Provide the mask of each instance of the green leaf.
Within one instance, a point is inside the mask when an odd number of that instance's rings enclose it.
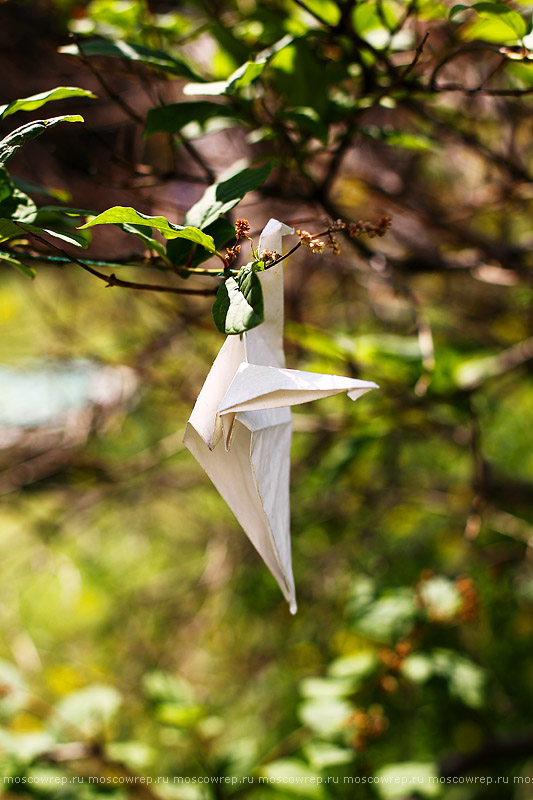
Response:
[[[127,61],[139,62],[151,67],[158,68],[170,73],[193,80],[198,80],[199,76],[185,61],[178,57],[173,56],[163,51],[152,49],[135,43],[102,39],[91,39],[79,44],[72,44],[59,48],[60,53],[85,57],[104,56],[117,57]]]
[[[5,253],[0,253],[0,263],[5,262],[20,272],[27,277],[31,279],[35,278],[36,273],[35,270],[22,263],[22,262],[10,255]]]
[[[354,681],[349,678],[340,679],[317,677],[303,679],[300,684],[300,691],[303,697],[320,699],[325,698],[350,696],[354,689]]]
[[[84,97],[95,98],[97,95],[88,90],[77,87],[57,87],[48,91],[37,94],[24,98],[15,100],[6,105],[0,106],[0,118],[4,118],[18,111],[32,111],[37,109],[49,102],[74,97]]]
[[[46,234],[76,246],[80,246],[86,248],[88,245],[88,239],[86,235],[77,233],[70,231],[57,230],[47,224],[41,225],[32,224],[24,220],[19,220],[20,225],[14,221],[0,218],[0,241],[15,237],[24,237],[25,234],[31,233],[39,235]],[[40,209],[38,215],[42,212]]]
[[[439,797],[442,790],[438,779],[439,773],[438,765],[432,762],[403,762],[388,765],[379,770],[375,775],[374,784],[379,796],[385,800],[402,800],[406,797],[414,794],[418,797],[427,798]]]
[[[105,747],[105,753],[107,757],[116,762],[119,761],[133,769],[142,772],[157,762],[158,753],[153,747],[146,743],[134,740],[129,741],[124,741],[107,743]],[[112,799],[108,795],[108,800]],[[118,800],[117,795],[114,800]]]
[[[418,610],[414,596],[409,590],[400,588],[395,590],[391,590],[370,604],[359,609],[354,608],[352,614],[352,626],[359,633],[373,640],[387,642],[391,642],[409,633],[415,621]]]
[[[426,136],[406,132],[396,131],[385,132],[383,139],[389,146],[400,147],[406,149],[429,152],[434,151],[436,147],[436,143]]]
[[[210,252],[215,252],[214,239],[195,227],[175,225],[162,216],[149,216],[141,213],[130,207],[115,206],[101,213],[80,227],[81,230],[100,224],[127,224],[147,226],[161,232],[166,239],[180,238],[187,239],[200,245]]]
[[[195,246],[193,243],[182,239],[173,239],[168,242],[166,250],[166,255],[176,266],[183,266],[187,264],[191,267],[197,267],[211,257],[211,253],[207,253],[203,248],[197,248],[189,264],[189,259]],[[235,229],[227,219],[223,218],[219,218],[204,228],[204,233],[213,237],[216,249],[219,250],[225,246],[229,241],[235,237]],[[190,273],[183,272],[182,277],[188,277]]]
[[[208,101],[189,101],[156,107],[149,110],[147,117],[144,134],[149,135],[160,132],[169,133],[176,133],[192,122],[196,122],[202,129],[208,120],[217,117],[230,117],[235,114],[227,105]]]
[[[0,745],[4,753],[14,757],[18,763],[29,764],[38,757],[51,750],[56,743],[55,737],[48,733],[39,731],[24,733],[9,733],[4,727],[0,733]]]
[[[18,225],[8,219],[0,219],[0,243],[10,238],[23,236],[25,234]]]
[[[4,687],[0,697],[0,716],[3,722],[23,709],[26,705],[29,698],[29,694],[25,679],[19,670],[10,662],[0,659],[0,686]],[[5,733],[7,732],[2,725]]]
[[[444,622],[453,620],[459,611],[462,605],[462,596],[455,584],[451,579],[441,575],[437,575],[421,582],[419,590],[420,599],[427,614],[430,620]]]
[[[27,225],[26,223],[25,227],[28,232],[38,234],[46,234],[55,238],[57,238],[69,244],[85,248],[89,245],[86,236],[70,231],[61,231],[46,227],[38,227],[34,225]]]
[[[322,736],[326,737],[336,733],[345,729],[347,720],[353,711],[353,705],[345,700],[340,698],[331,697],[329,698],[314,698],[306,700],[300,705],[298,713],[301,720],[304,724]]]
[[[400,668],[401,674],[406,678],[414,683],[425,683],[433,674],[433,662],[429,655],[422,653],[414,653],[407,656],[403,661]]]
[[[437,674],[447,679],[451,695],[456,697],[467,706],[477,709],[483,707],[485,699],[486,674],[484,669],[470,660],[451,650],[441,648],[435,648],[432,653],[433,673]]]
[[[270,174],[272,167],[271,161],[258,168],[242,168],[242,162],[237,162],[230,170],[230,175],[209,187],[199,201],[190,209],[185,218],[185,223],[203,229],[237,205],[247,193],[256,189],[263,184]]]
[[[206,715],[205,707],[199,704],[193,705],[185,705],[173,703],[163,703],[157,707],[156,716],[159,721],[167,725],[174,726],[180,728],[189,728],[198,724]]]
[[[422,151],[434,151],[436,148],[436,142],[426,136],[420,134],[381,128],[377,126],[370,126],[359,131],[362,135],[377,141],[381,141],[390,146],[401,147],[406,149]]]
[[[187,84],[182,91],[187,95],[230,95],[249,85],[261,75],[271,58],[294,41],[294,36],[286,35],[275,44],[259,53],[253,60],[247,61],[231,74],[227,80],[212,82]]]
[[[35,194],[50,198],[60,202],[70,202],[71,196],[69,192],[63,189],[59,189],[52,187],[46,187],[19,177],[13,177],[12,180],[14,185],[23,192]]]
[[[321,770],[327,767],[336,766],[349,763],[353,761],[355,757],[355,752],[353,748],[346,748],[325,742],[317,741],[311,741],[302,748],[305,756],[314,769]]]
[[[14,185],[6,169],[0,167],[0,203],[1,203],[12,195],[14,189]]]
[[[237,90],[247,86],[260,76],[266,67],[266,63],[257,64],[249,61],[242,65],[225,81],[218,81],[206,83],[195,83],[187,84],[184,88],[184,94],[189,95],[198,95],[215,96],[235,94]]]
[[[473,22],[464,34],[470,40],[479,38],[488,41],[499,43],[515,42],[523,38],[527,32],[527,24],[520,14],[502,3],[479,2],[470,6],[481,18]]]
[[[78,115],[65,115],[43,120],[39,120],[28,123],[20,127],[13,131],[0,141],[0,167],[4,166],[12,157],[19,148],[24,144],[26,140],[38,137],[48,129],[62,122],[84,122],[83,116]]]
[[[166,250],[163,244],[150,235],[151,233],[151,228],[144,226],[138,226],[126,223],[119,226],[124,232],[129,233],[135,236],[146,244],[148,248],[155,251],[164,259],[166,259]]]
[[[479,2],[472,6],[480,16],[492,20],[496,20],[510,28],[516,34],[517,38],[521,38],[526,35],[527,31],[526,23],[519,13],[511,9],[506,5],[502,3]]]
[[[331,662],[328,670],[328,674],[335,678],[352,678],[360,682],[375,672],[379,665],[377,656],[375,650],[364,650],[360,652],[352,655],[340,657]]]
[[[121,694],[114,688],[106,685],[94,684],[85,688],[71,693],[64,697],[57,706],[57,719],[54,724],[60,729],[65,726],[67,731],[73,726],[81,731],[87,736],[95,735],[105,727],[117,712],[122,702]]]
[[[329,128],[327,124],[322,121],[319,114],[313,107],[301,106],[288,111],[283,111],[280,116],[284,120],[292,122],[296,125],[299,130],[309,134],[320,141],[324,144],[328,144],[329,132]]]
[[[0,202],[0,218],[16,220],[22,222],[33,222],[37,214],[37,208],[33,200],[23,192],[13,187],[12,194]]]
[[[472,7],[464,4],[455,4],[451,9],[449,13],[449,18],[450,20],[457,14],[463,11],[468,10]]]
[[[324,790],[321,784],[323,779],[318,773],[313,771],[301,760],[294,758],[274,760],[260,767],[260,774],[268,781],[272,788],[283,792],[284,796],[293,795],[302,797],[319,798],[324,797]]]
[[[196,704],[194,691],[190,683],[183,678],[162,670],[154,670],[144,675],[142,682],[144,691],[151,701],[155,703],[167,703],[189,705]]]
[[[250,262],[239,270],[235,278],[229,277],[219,289],[212,310],[216,328],[223,333],[230,334],[240,334],[257,326],[262,323],[264,318],[263,297],[261,283],[253,268],[253,262]]]

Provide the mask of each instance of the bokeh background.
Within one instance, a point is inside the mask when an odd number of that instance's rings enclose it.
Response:
[[[381,387],[353,405],[341,396],[294,410],[291,546],[300,611],[292,618],[277,586],[225,505],[181,442],[186,419],[223,338],[213,326],[209,300],[108,287],[73,264],[45,263],[42,242],[25,246],[38,273],[32,282],[0,261],[0,769],[5,797],[194,799],[244,797],[527,799],[533,782],[533,460],[532,115],[533,70],[528,47],[531,10],[527,3],[485,4],[450,17],[451,3],[291,0],[24,2],[0,2],[0,56],[3,103],[64,84],[92,89],[99,97],[55,103],[52,114],[83,113],[86,123],[59,127],[25,146],[9,167],[40,206],[65,205],[99,212],[117,203],[179,222],[212,179],[240,159],[275,161],[267,184],[245,197],[229,218],[247,217],[256,236],[271,216],[316,232],[337,216],[353,221],[391,215],[393,226],[384,238],[341,240],[341,256],[297,251],[286,268],[286,350],[289,367],[374,379]],[[289,33],[296,39],[274,57],[257,81],[215,100],[230,103],[232,120],[199,120],[171,133],[142,134],[146,115],[153,106],[199,99],[182,93],[187,79],[121,57],[80,58],[57,49],[97,38],[137,43],[188,59],[204,80],[225,80],[238,66]],[[138,260],[120,276],[159,281],[139,240],[107,226],[95,232],[87,255],[107,263]],[[49,114],[20,112],[17,124]],[[186,286],[206,287],[213,279],[194,277]],[[1,122],[3,136],[14,127],[11,117]]]

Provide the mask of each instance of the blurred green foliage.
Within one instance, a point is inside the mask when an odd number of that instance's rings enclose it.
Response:
[[[0,176],[1,199],[14,202],[5,218],[31,222],[25,233],[5,227],[0,258],[0,363],[13,369],[75,358],[134,369],[141,385],[133,400],[88,423],[91,433],[74,439],[48,429],[45,443],[26,432],[15,443],[9,426],[0,427],[0,610],[0,794],[13,797],[209,800],[234,796],[261,798],[360,798],[527,799],[533,776],[533,572],[533,422],[531,236],[531,10],[528,4],[401,2],[385,0],[150,3],[134,0],[47,3],[63,33],[63,59],[77,53],[108,84],[123,78],[150,98],[134,95],[138,152],[157,188],[145,209],[159,215],[165,180],[149,141],[175,156],[171,179],[205,184],[182,214],[182,223],[200,227],[222,249],[234,234],[224,215],[236,206],[258,232],[271,214],[320,229],[323,216],[354,219],[390,212],[394,229],[385,239],[343,241],[341,257],[296,254],[287,268],[287,352],[290,367],[373,378],[382,388],[353,407],[339,396],[295,412],[292,503],[293,560],[300,610],[292,619],[273,579],[180,441],[185,421],[221,342],[204,299],[105,287],[57,254],[55,263],[30,233],[49,231],[77,244],[68,206],[38,208],[27,194],[69,202],[49,178]],[[163,242],[145,214],[141,228],[119,219],[96,262],[134,280],[139,272],[200,287],[213,277],[187,274],[208,258],[181,238]],[[247,187],[221,200],[211,171],[220,177],[220,134],[228,128],[249,163],[236,166]],[[32,83],[25,107],[4,106],[25,113],[41,106]],[[61,95],[76,114],[84,89]],[[131,156],[136,181],[148,171]],[[117,241],[138,249],[125,260]],[[103,187],[97,213],[110,205]],[[86,202],[73,187],[73,202]]]

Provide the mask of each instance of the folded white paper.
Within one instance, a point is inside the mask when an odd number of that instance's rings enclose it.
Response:
[[[276,579],[290,606],[291,614],[297,611],[291,560],[289,483],[292,424],[290,406],[337,394],[346,391],[353,401],[378,385],[372,382],[333,375],[286,369],[283,348],[283,265],[280,263],[258,274],[262,285],[264,304],[264,323],[244,334],[228,336],[208,375],[186,426],[184,442],[216,487]],[[259,242],[259,253],[266,249],[282,254],[282,236],[294,233],[293,229],[272,218],[262,232]]]

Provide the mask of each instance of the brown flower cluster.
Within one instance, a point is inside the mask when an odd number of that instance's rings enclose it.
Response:
[[[322,234],[314,235],[305,230],[296,230],[296,234],[300,237],[300,243],[307,248],[313,253],[322,253],[326,247],[335,255],[341,254],[341,246],[334,234],[345,230],[351,238],[356,238],[364,234],[371,238],[384,236],[392,224],[392,219],[388,216],[382,216],[377,223],[373,223],[367,220],[360,220],[354,223],[348,223],[339,218],[333,222],[329,223],[326,231]],[[323,235],[328,237],[325,241],[318,237]]]
[[[461,620],[465,622],[469,622],[475,620],[478,614],[478,592],[472,579],[466,576],[459,576],[455,581],[455,585],[462,597],[462,604],[458,614]]]
[[[375,704],[366,709],[357,706],[346,721],[346,726],[355,729],[354,733],[350,741],[351,746],[357,750],[363,749],[366,745],[369,739],[377,738],[384,733],[388,726],[388,721],[383,712],[383,708],[379,705]]]
[[[268,249],[264,249],[259,254],[259,259],[263,261],[265,265],[265,267],[268,266],[281,257],[281,255],[274,251]]]
[[[301,244],[309,249],[313,254],[322,253],[325,247],[325,242],[315,237],[307,231],[298,229],[296,232],[300,239]]]
[[[392,672],[398,673],[404,660],[410,653],[412,649],[412,642],[408,639],[400,639],[393,649],[382,647],[379,652],[379,658],[386,668]],[[382,676],[380,683],[381,688],[385,691],[389,693],[395,692],[399,686],[397,677],[390,673]]]
[[[248,220],[244,218],[236,219],[235,225],[236,235],[237,242],[242,239],[247,238],[250,230],[250,225]]]
[[[230,248],[226,248],[225,259],[228,265],[234,260],[235,260],[240,252],[242,245],[236,244]]]
[[[337,239],[332,235],[331,231],[328,231],[328,240],[327,238],[326,246],[332,251],[333,255],[340,255],[341,251],[341,247]]]
[[[382,216],[376,225],[368,221],[360,220],[355,223],[348,223],[346,226],[348,233],[351,238],[356,238],[364,234],[368,235],[369,238],[379,237],[383,237],[391,227],[392,223],[392,218],[389,216]]]

